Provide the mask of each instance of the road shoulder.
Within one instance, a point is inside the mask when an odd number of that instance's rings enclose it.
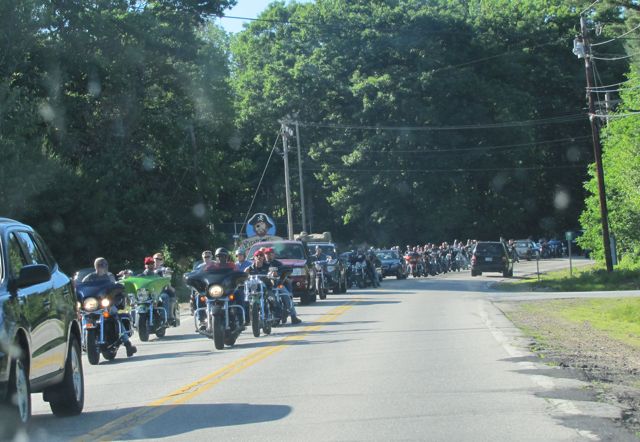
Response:
[[[575,372],[578,377],[588,383],[587,389],[600,401],[621,408],[622,412],[619,418],[614,419],[639,436],[640,432],[640,348],[622,342],[595,328],[587,320],[580,323],[571,322],[553,314],[553,302],[576,302],[576,300],[542,300],[540,301],[494,301],[494,305],[530,339],[530,350],[540,358],[548,367],[562,367]]]

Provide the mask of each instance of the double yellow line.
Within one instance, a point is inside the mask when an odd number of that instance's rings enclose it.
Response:
[[[348,311],[356,303],[352,301],[333,309],[318,319],[315,324],[304,328],[297,333],[292,334],[276,342],[271,346],[254,351],[245,357],[239,359],[225,366],[220,369],[176,390],[171,393],[128,414],[112,421],[86,434],[74,439],[75,442],[86,442],[98,440],[113,440],[128,433],[134,428],[142,425],[170,411],[176,407],[205,392],[221,382],[239,373],[287,347],[286,342],[300,340],[313,331],[319,330],[323,325]]]

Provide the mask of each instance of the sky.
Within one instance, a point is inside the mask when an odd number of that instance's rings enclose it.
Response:
[[[226,11],[224,15],[231,16],[254,18],[258,17],[260,13],[266,9],[266,7],[274,0],[237,0],[237,5],[231,9]],[[238,32],[243,29],[243,25],[246,21],[235,19],[225,18],[221,18],[220,23],[227,32]],[[305,3],[312,0],[296,0],[300,3]],[[289,4],[290,0],[287,1]]]

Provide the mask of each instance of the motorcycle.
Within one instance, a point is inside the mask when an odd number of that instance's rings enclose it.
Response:
[[[115,358],[120,345],[124,344],[122,338],[125,334],[130,338],[133,334],[131,316],[124,311],[126,298],[123,293],[124,289],[123,285],[106,280],[77,283],[76,292],[80,302],[79,312],[81,317],[83,350],[85,349],[90,365],[98,365],[101,353],[106,360],[111,360]]]
[[[277,269],[273,268],[268,275],[251,275],[244,283],[244,290],[245,296],[250,302],[251,321],[252,331],[255,337],[259,337],[261,328],[265,335],[271,334],[272,327],[277,327],[280,323],[285,324],[290,313],[289,308],[291,304],[291,294],[283,285],[284,280],[287,276],[287,272],[281,269],[280,276],[275,273]],[[284,301],[284,297],[289,297],[288,301]]]
[[[199,333],[213,340],[216,349],[221,350],[226,346],[233,346],[241,332],[245,329],[245,312],[240,300],[240,295],[235,289],[243,285],[248,276],[245,272],[241,272],[228,268],[221,268],[193,272],[185,275],[187,284],[198,292],[197,305],[194,314],[195,326]]]
[[[421,276],[421,269],[419,259],[420,257],[418,253],[414,252],[410,252],[404,257],[407,262],[409,267],[410,273],[414,278]]]
[[[170,277],[152,276],[130,276],[120,281],[127,291],[132,307],[133,326],[137,329],[141,341],[146,342],[148,341],[150,334],[155,334],[159,339],[165,336],[167,328],[172,326],[176,327],[180,325],[179,310],[178,304],[167,295],[163,296],[170,283]],[[166,309],[172,309],[175,320],[171,323]],[[169,305],[165,305],[167,298]]]
[[[351,270],[352,284],[356,285],[360,288],[365,288],[367,279],[366,270],[366,264],[361,261],[357,261],[351,264]]]
[[[327,261],[326,260],[322,261],[314,261],[315,273],[314,287],[316,292],[321,300],[326,299],[328,290],[328,285],[326,271]]]

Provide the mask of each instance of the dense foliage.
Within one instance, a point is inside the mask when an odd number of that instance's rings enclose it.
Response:
[[[617,87],[601,88],[597,91],[612,90],[611,97],[620,99],[620,104],[602,126],[603,163],[608,210],[609,229],[616,239],[618,258],[634,261],[640,260],[640,166],[640,132],[637,113],[640,108],[640,75],[637,55],[640,49],[636,30],[640,24],[639,7],[635,2],[605,2],[593,11],[592,22],[598,24],[607,23],[603,33],[595,43],[605,42],[594,47],[594,52],[597,57],[606,58],[629,57],[622,60],[595,60],[596,66],[622,62],[630,68],[627,78],[619,77],[615,83],[623,83]],[[599,201],[595,167],[591,166],[590,171],[591,179],[584,184],[588,192],[585,209],[580,218],[582,226],[585,231],[579,242],[585,248],[593,250],[593,256],[603,261],[603,244]],[[601,101],[603,93],[596,93],[597,99]],[[607,54],[618,54],[613,57]]]
[[[281,119],[299,122],[307,212],[311,231],[332,231],[340,241],[400,244],[470,237],[479,238],[553,236],[574,228],[584,205],[587,164],[592,161],[589,126],[584,111],[584,70],[570,51],[581,8],[572,0],[318,0],[312,3],[275,2],[240,34],[228,36],[214,22],[235,0],[95,0],[76,2],[57,0],[7,0],[0,3],[0,214],[29,222],[44,235],[67,270],[87,266],[97,254],[108,257],[117,266],[140,264],[142,257],[162,248],[179,260],[220,244],[231,245],[234,221],[243,221],[272,147],[278,146]],[[635,134],[632,119],[618,119],[608,126],[606,140],[614,230],[627,250],[638,249],[632,233],[637,217],[637,181],[616,178],[615,170],[635,177],[632,147]],[[285,218],[282,158],[274,154],[251,211],[269,213],[281,224]],[[604,0],[591,15],[593,23],[610,21],[601,38],[633,28],[624,13],[636,4],[612,7]],[[601,81],[615,83],[629,67],[626,62],[600,66]],[[301,230],[294,137],[291,162],[296,230]],[[582,221],[588,231],[584,239],[597,237],[597,213],[590,199]],[[620,112],[638,109],[631,87]],[[617,42],[612,51],[630,48]],[[614,150],[624,151],[627,157],[615,157]],[[628,194],[636,205],[629,211]]]
[[[215,223],[226,216],[224,207],[219,207],[220,200],[244,188],[241,177],[246,166],[245,157],[229,147],[234,136],[232,95],[229,89],[227,38],[222,31],[203,25],[207,14],[219,14],[231,1],[197,1],[185,0],[136,2],[120,0],[85,2],[8,0],[1,3],[2,55],[0,92],[2,96],[1,132],[2,170],[0,187],[3,215],[19,218],[36,226],[50,242],[63,263],[69,266],[86,266],[98,254],[124,266],[130,258],[140,268],[142,257],[167,244],[180,256],[211,245]]]

